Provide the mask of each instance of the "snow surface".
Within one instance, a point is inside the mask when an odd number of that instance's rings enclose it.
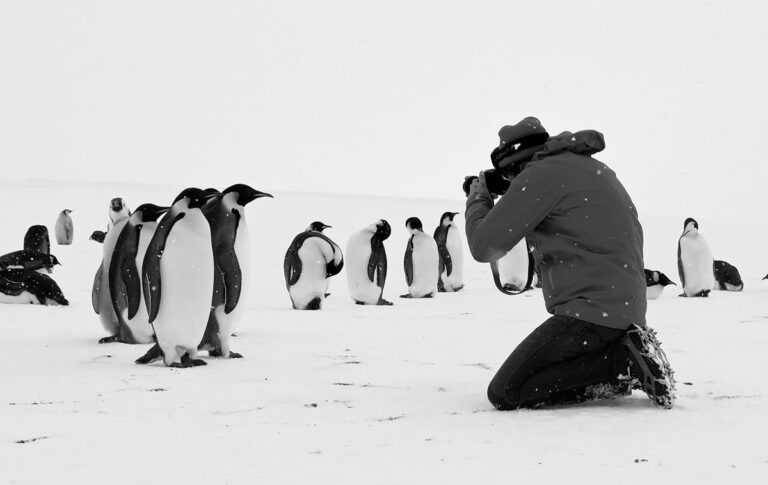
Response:
[[[406,289],[401,261],[408,237],[403,221],[410,216],[420,217],[429,233],[444,211],[463,211],[463,200],[434,200],[274,192],[275,199],[259,199],[246,208],[254,257],[250,299],[232,346],[244,359],[226,360],[205,357],[208,366],[182,370],[132,364],[148,346],[96,343],[105,334],[90,304],[91,283],[100,260],[101,246],[86,239],[93,230],[106,228],[108,200],[121,195],[132,208],[144,202],[168,204],[182,187],[147,185],[0,181],[3,226],[0,253],[20,249],[27,226],[43,223],[51,229],[61,208],[73,209],[74,245],[51,247],[62,264],[53,274],[72,306],[0,305],[0,470],[2,483],[305,483],[559,483],[725,483],[763,483],[768,473],[768,321],[765,243],[767,224],[746,227],[696,214],[673,214],[643,218],[646,237],[646,265],[677,281],[675,253],[684,218],[695,216],[716,257],[739,267],[747,288],[741,293],[712,292],[710,299],[677,299],[678,287],[669,287],[661,299],[649,302],[648,321],[659,333],[679,383],[678,400],[671,412],[655,408],[645,395],[550,409],[497,412],[485,398],[486,386],[499,365],[520,340],[547,317],[539,289],[513,298],[496,292],[487,266],[465,259],[465,290],[426,300],[397,299]],[[282,255],[294,236],[316,218],[334,227],[325,232],[338,243],[379,218],[386,218],[394,229],[386,244],[390,265],[384,297],[395,302],[393,307],[355,306],[348,295],[344,275],[335,276],[322,312],[293,311],[282,277]],[[268,191],[253,180],[234,180]]]

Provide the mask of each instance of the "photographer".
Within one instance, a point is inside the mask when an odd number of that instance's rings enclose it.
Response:
[[[503,127],[499,132],[500,144],[490,155],[495,168],[467,181],[466,234],[472,255],[478,262],[491,262],[501,257],[524,237],[534,246],[534,257],[539,266],[546,310],[552,315],[519,344],[497,372],[488,387],[488,399],[500,410],[536,407],[541,405],[570,403],[630,394],[632,389],[642,389],[659,406],[671,409],[674,399],[674,382],[671,369],[653,331],[645,327],[646,304],[643,256],[643,235],[634,204],[612,170],[591,156],[605,149],[603,135],[596,131],[565,132],[550,138],[536,118],[527,118],[515,125]],[[502,195],[494,206],[494,195]]]

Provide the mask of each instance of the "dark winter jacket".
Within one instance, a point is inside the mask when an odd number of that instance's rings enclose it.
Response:
[[[565,132],[550,139],[544,147],[512,182],[508,190],[495,205],[487,192],[472,193],[466,202],[466,232],[471,253],[478,262],[489,262],[502,256],[525,237],[535,246],[534,257],[539,265],[546,308],[550,314],[569,316],[611,328],[626,329],[632,324],[645,325],[646,297],[643,257],[643,235],[634,204],[612,169],[590,156],[605,148],[602,134],[590,130],[574,133]]]

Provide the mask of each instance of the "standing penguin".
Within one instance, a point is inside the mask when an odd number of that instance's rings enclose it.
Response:
[[[73,225],[71,217],[69,214],[73,211],[66,209],[59,213],[59,215],[55,224],[55,235],[58,245],[68,245],[72,244],[73,234]]]
[[[435,229],[434,238],[437,244],[439,257],[439,269],[438,292],[453,292],[461,290],[464,286],[463,279],[463,254],[462,237],[458,226],[453,219],[459,212],[446,212],[441,216],[440,225]]]
[[[678,270],[684,293],[679,296],[692,297],[707,297],[714,285],[714,260],[710,249],[704,237],[699,233],[697,221],[689,217],[684,223],[684,231],[678,242]]]
[[[659,271],[644,269],[646,281],[646,296],[648,300],[654,300],[659,298],[662,294],[665,286],[672,285],[677,285],[669,279],[665,274]]]
[[[343,254],[339,246],[321,232],[325,229],[331,227],[319,221],[314,221],[304,232],[300,233],[294,238],[287,251],[284,260],[284,273],[286,285],[294,309],[319,310],[327,293],[329,278],[339,273],[343,266]]]
[[[95,312],[99,316],[102,326],[110,335],[99,340],[99,343],[108,343],[117,341],[130,343],[126,327],[120,325],[112,304],[111,296],[109,290],[109,267],[120,230],[113,230],[116,224],[125,225],[131,213],[120,198],[110,200],[108,230],[104,237],[102,250],[103,250],[101,263],[95,274],[92,290],[92,305]]]
[[[40,225],[32,225],[27,231],[24,237],[24,245],[23,247],[24,251],[36,252],[46,254],[50,254],[50,243],[49,234],[46,226]]]
[[[715,289],[726,291],[742,291],[744,287],[743,281],[737,268],[734,266],[724,261],[716,260],[714,262],[714,275],[716,282]]]
[[[238,358],[243,356],[230,350],[230,339],[237,323],[243,314],[250,284],[251,252],[248,227],[245,216],[245,206],[252,201],[264,197],[273,198],[270,194],[258,191],[245,184],[236,184],[227,188],[219,195],[210,200],[203,208],[203,212],[210,225],[215,266],[214,287],[210,312],[204,336],[199,346],[199,350],[208,350],[210,355],[228,358]]]
[[[158,225],[145,253],[142,270],[142,285],[149,321],[153,326],[158,344],[161,348],[165,365],[173,367],[186,367],[205,365],[204,361],[195,359],[209,317],[215,266],[214,262],[210,227],[201,209],[208,197],[201,189],[187,188],[177,196],[170,210]]]
[[[94,280],[92,288],[92,305],[95,312],[100,318],[102,325],[111,336],[100,339],[98,343],[107,343],[117,341],[129,342],[126,337],[125,328],[120,326],[117,316],[114,311],[109,290],[108,267],[120,231],[112,231],[116,224],[122,221],[127,221],[131,214],[127,206],[122,198],[112,198],[108,210],[109,219],[107,232],[102,234],[103,252],[102,261],[94,276]]]
[[[404,265],[406,280],[408,287],[408,293],[400,296],[404,298],[432,298],[437,292],[437,284],[439,276],[439,258],[437,244],[433,238],[424,233],[421,221],[416,217],[411,217],[406,220],[406,227],[411,235],[406,248],[404,259]]]
[[[386,220],[382,219],[351,235],[346,246],[347,266],[347,279],[350,296],[358,305],[393,305],[382,297],[387,274],[387,257],[383,242],[391,235],[391,227]]]
[[[127,343],[152,343],[154,335],[143,300],[141,278],[144,255],[157,226],[157,219],[168,211],[169,207],[159,207],[153,204],[141,204],[128,219],[123,219],[116,224],[112,232],[116,233],[117,237],[107,269],[108,292],[117,322],[117,331],[113,336],[101,340],[105,342],[116,341]]]

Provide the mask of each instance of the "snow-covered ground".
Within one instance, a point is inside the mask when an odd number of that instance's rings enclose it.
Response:
[[[466,261],[466,290],[428,300],[399,300],[406,289],[401,262],[406,243],[405,218],[418,215],[430,233],[444,210],[463,211],[463,198],[435,200],[273,192],[275,199],[261,199],[246,207],[254,253],[252,294],[232,348],[245,356],[237,361],[206,358],[208,366],[182,370],[132,364],[148,347],[97,343],[105,334],[90,304],[91,283],[101,256],[101,246],[87,239],[92,230],[105,228],[108,200],[122,195],[132,209],[145,201],[168,205],[182,186],[0,181],[1,253],[20,249],[27,226],[40,223],[52,228],[58,211],[70,207],[76,230],[74,245],[51,247],[62,263],[53,275],[72,304],[68,307],[0,306],[0,480],[4,483],[257,483],[520,483],[751,483],[763,483],[768,474],[768,281],[759,280],[768,270],[766,223],[745,225],[733,220],[710,220],[700,214],[641,214],[646,236],[646,267],[661,270],[677,282],[675,246],[685,217],[695,216],[716,257],[739,267],[747,287],[743,293],[714,292],[709,299],[677,299],[678,288],[670,287],[660,300],[649,302],[648,321],[659,333],[679,383],[677,404],[670,412],[655,408],[645,395],[553,409],[496,412],[485,398],[487,382],[519,341],[546,317],[539,290],[511,298],[495,291],[487,265]],[[393,307],[356,307],[348,297],[344,272],[335,278],[322,312],[292,311],[282,275],[283,254],[294,235],[316,218],[334,227],[325,232],[345,249],[348,234],[380,218],[388,219],[394,230],[386,244],[390,266],[384,297],[395,302]],[[269,191],[254,180],[232,180]]]

